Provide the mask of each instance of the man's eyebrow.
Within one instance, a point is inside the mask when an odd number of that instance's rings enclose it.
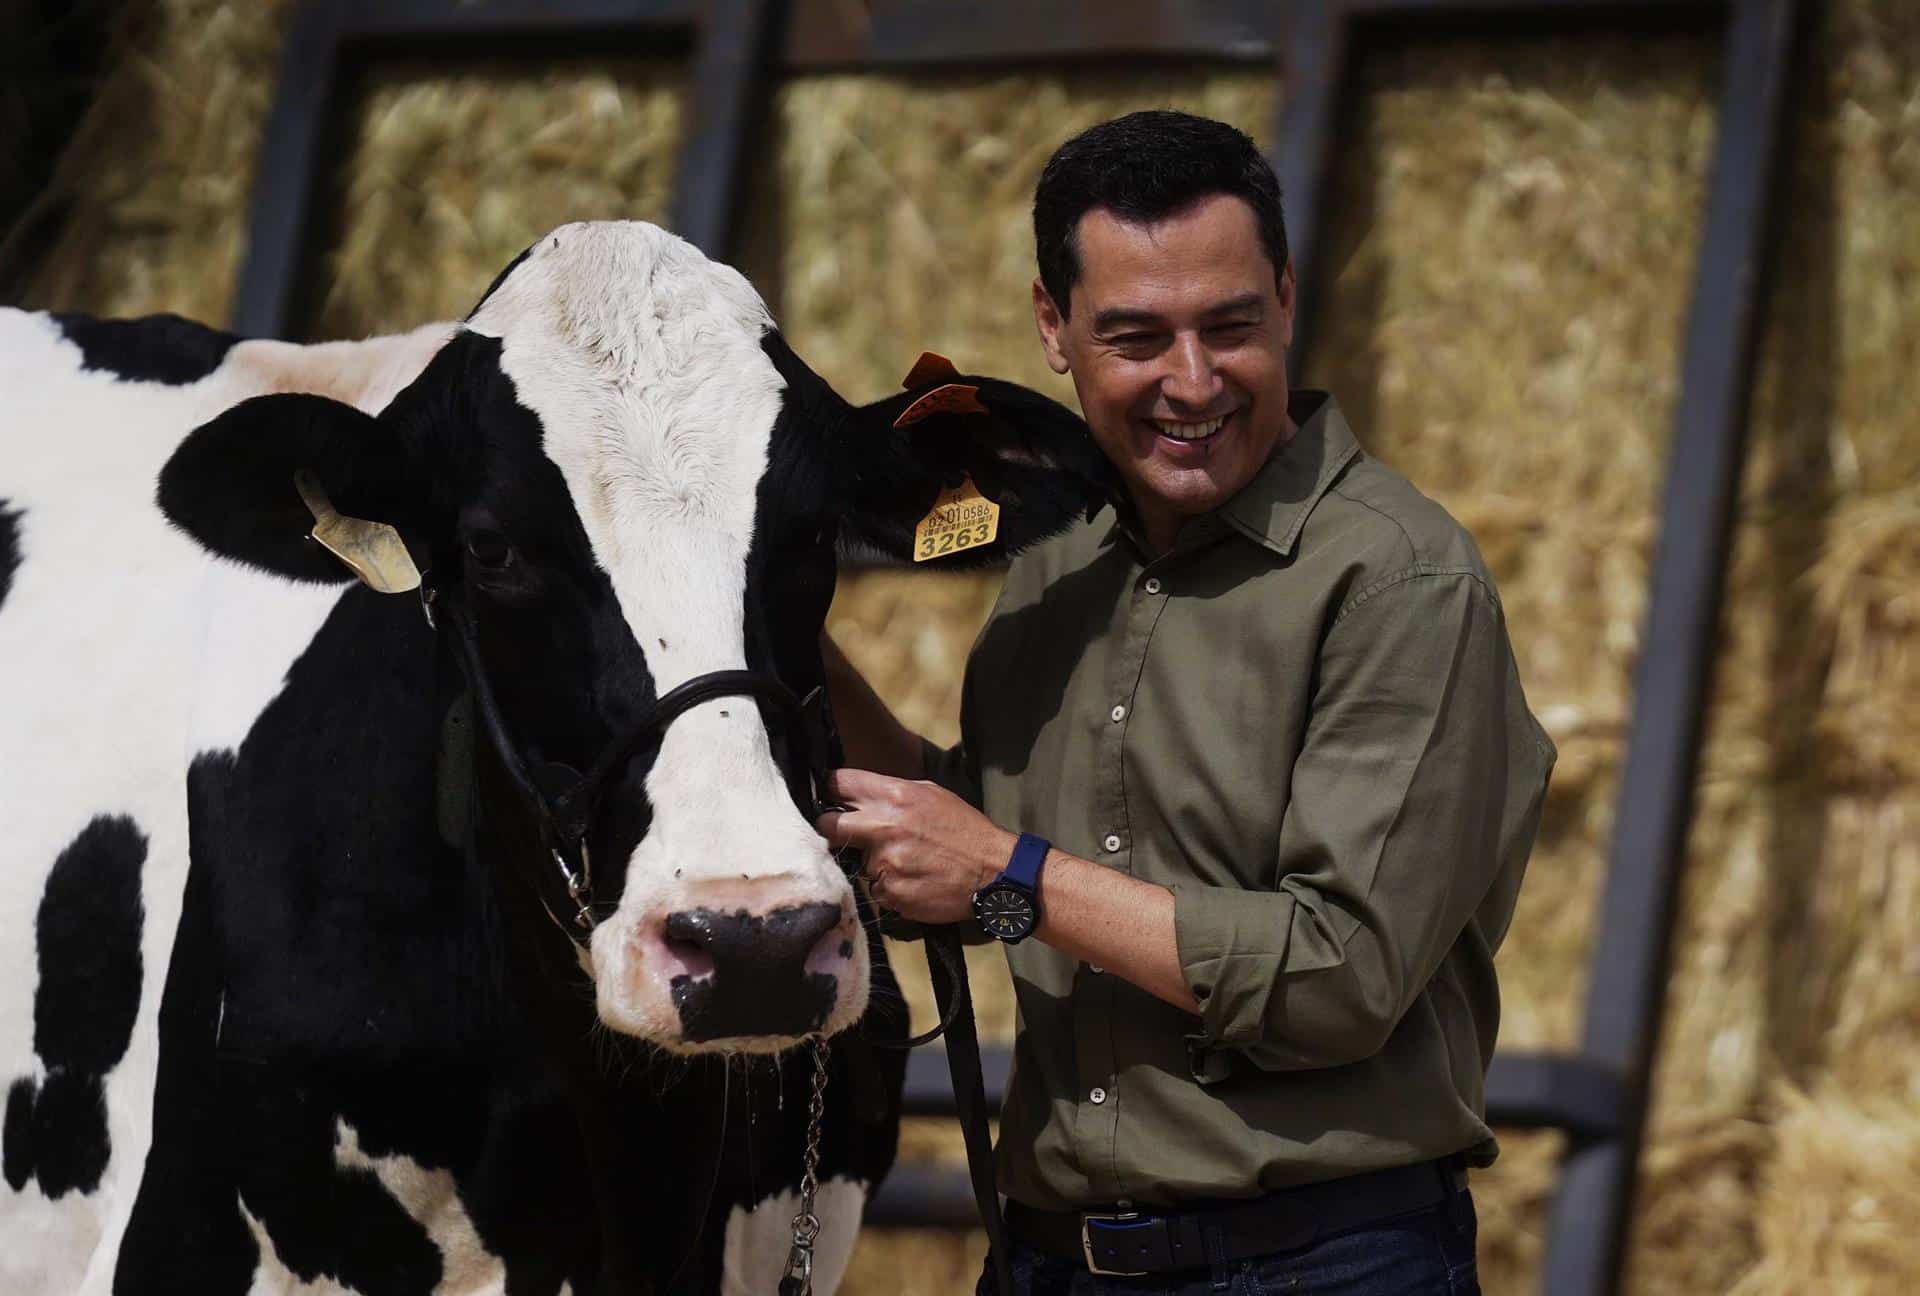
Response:
[[[1124,307],[1111,307],[1098,312],[1093,316],[1092,327],[1096,334],[1105,334],[1124,328],[1165,328],[1165,321],[1161,316],[1149,310]],[[1261,312],[1263,300],[1259,292],[1248,292],[1210,305],[1200,312],[1201,318],[1207,319]]]
[[[1161,327],[1165,323],[1157,314],[1145,310],[1115,307],[1102,310],[1095,314],[1092,323],[1093,330],[1097,333],[1106,333],[1124,327]]]
[[[1258,313],[1263,305],[1263,298],[1259,292],[1249,292],[1210,306],[1202,312],[1203,317],[1215,317],[1248,313]]]

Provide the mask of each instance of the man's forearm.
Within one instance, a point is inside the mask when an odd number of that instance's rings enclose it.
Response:
[[[1050,946],[1126,980],[1188,1013],[1199,1014],[1199,1006],[1186,981],[1180,962],[1175,933],[1175,899],[1172,891],[1056,850],[1051,851],[1041,876],[1040,895],[1043,919],[1034,936]]]
[[[831,639],[822,633],[821,644],[827,687],[849,766],[909,779],[925,778],[925,765],[921,738],[901,724],[856,668],[852,666]]]

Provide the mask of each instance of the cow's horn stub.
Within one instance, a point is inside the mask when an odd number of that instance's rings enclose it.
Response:
[[[389,524],[342,515],[335,510],[318,479],[303,468],[295,473],[294,485],[315,521],[310,536],[348,567],[365,584],[377,592],[391,594],[409,592],[421,585],[421,576],[397,530]]]

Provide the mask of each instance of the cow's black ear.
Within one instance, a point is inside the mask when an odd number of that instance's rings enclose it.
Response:
[[[1079,416],[1046,396],[1015,383],[957,372],[942,359],[924,356],[902,393],[854,410],[839,462],[852,499],[842,524],[850,537],[900,559],[912,556],[916,530],[942,493],[971,481],[980,493],[1000,506],[997,534],[991,543],[940,555],[941,565],[971,565],[1002,558],[1059,531],[1111,500],[1118,478]]]
[[[353,579],[354,571],[314,539],[316,502],[347,517],[387,523],[412,539],[424,514],[424,479],[396,428],[351,406],[314,394],[275,394],[245,400],[189,434],[160,472],[157,502],[169,520],[215,554],[297,580],[332,583]]]

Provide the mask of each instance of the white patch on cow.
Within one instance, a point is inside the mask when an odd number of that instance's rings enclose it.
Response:
[[[293,584],[215,561],[167,523],[152,502],[158,471],[186,433],[247,396],[308,385],[376,411],[419,369],[452,329],[442,324],[397,338],[305,349],[274,343],[241,343],[205,379],[186,385],[125,381],[82,369],[83,355],[49,316],[0,308],[0,393],[7,411],[7,436],[0,440],[0,493],[20,512],[22,560],[0,617],[0,819],[7,832],[6,866],[0,868],[0,1086],[37,1071],[33,1045],[33,1001],[38,979],[34,923],[48,871],[62,849],[97,815],[127,815],[149,842],[142,878],[142,992],[128,1051],[105,1081],[111,1157],[98,1189],[48,1201],[33,1184],[21,1193],[0,1186],[0,1290],[107,1292],[150,1142],[159,1003],[179,916],[188,859],[185,772],[194,752],[235,745],[270,699],[341,589]],[[291,593],[288,599],[235,597],[209,612],[208,592],[232,582]],[[220,664],[221,675],[204,673],[203,650]],[[210,679],[222,686],[213,694],[195,688]],[[279,367],[302,360],[297,378]]]
[[[405,1155],[370,1156],[361,1149],[357,1132],[344,1121],[337,1122],[335,1160],[340,1167],[370,1169],[406,1212],[422,1227],[441,1253],[443,1268],[441,1281],[433,1290],[435,1296],[473,1296],[504,1291],[506,1272],[502,1260],[486,1249],[460,1197],[451,1171],[427,1168]]]
[[[799,1208],[799,1193],[796,1188],[771,1195],[748,1210],[737,1207],[729,1214],[724,1243],[722,1293],[726,1296],[765,1296],[776,1291],[784,1271],[792,1240],[792,1220]],[[831,1296],[843,1279],[856,1240],[868,1189],[861,1181],[836,1177],[819,1184],[815,1212],[823,1227],[813,1249],[813,1289],[817,1296]]]
[[[538,244],[478,309],[469,327],[502,340],[502,366],[543,430],[545,452],[557,465],[660,693],[705,672],[745,668],[744,597],[756,502],[785,385],[760,345],[773,320],[746,279],[664,230],[640,222],[563,226]],[[722,698],[691,709],[670,727],[647,781],[654,822],[633,855],[618,912],[597,930],[592,945],[599,1011],[614,1028],[672,1044],[680,1026],[657,962],[657,926],[666,913],[684,907],[741,907],[756,912],[814,902],[838,904],[854,951],[828,1031],[845,1028],[864,1010],[869,972],[849,889],[823,841],[795,808],[774,759],[758,708],[749,698]]]
[[[248,1289],[248,1296],[360,1296],[359,1289],[338,1282],[324,1275],[313,1280],[302,1279],[282,1261],[268,1231],[241,1200],[239,1209],[256,1245],[258,1256],[252,1280]]]

